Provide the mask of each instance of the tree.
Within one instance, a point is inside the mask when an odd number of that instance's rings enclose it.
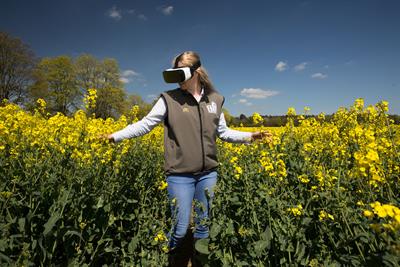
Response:
[[[109,117],[113,117],[115,119],[119,117],[124,111],[126,106],[125,102],[126,94],[124,89],[120,88],[102,88],[97,91],[97,95],[96,106],[94,110],[96,116],[105,119]]]
[[[100,61],[91,55],[87,54],[83,54],[76,58],[74,63],[76,70],[76,78],[79,86],[83,94],[87,93],[87,90],[91,88],[99,89],[112,88],[123,88],[123,84],[120,80],[120,72],[118,64],[116,60],[111,58],[107,58],[102,61]]]
[[[36,69],[32,71],[32,78],[34,82],[33,84],[28,87],[27,93],[27,97],[25,100],[25,108],[30,111],[33,111],[36,106],[36,100],[40,98],[45,99],[43,100],[49,101],[50,97],[50,91],[46,77],[46,76],[44,72],[39,70],[40,69]]]
[[[400,124],[400,115],[394,114],[393,115],[389,115],[389,119],[392,119],[394,124]]]
[[[0,100],[7,99],[12,102],[22,104],[26,96],[27,88],[31,81],[32,71],[35,65],[36,60],[33,53],[28,45],[24,44],[19,38],[13,38],[8,34],[4,32],[0,32]]]
[[[223,111],[226,123],[228,126],[231,125],[232,121],[233,121],[233,117],[232,116],[226,108],[222,108],[222,112]]]
[[[106,58],[102,61],[100,61],[91,55],[87,54],[81,54],[75,61],[77,80],[81,93],[86,94],[89,89],[93,88],[97,90],[97,95],[96,106],[94,110],[96,117],[106,118],[110,116],[116,118],[126,112],[127,106],[126,94],[123,88],[123,84],[120,80],[120,72],[118,64],[116,60],[112,58]]]
[[[144,101],[143,100],[141,96],[137,94],[131,94],[127,96],[126,107],[124,114],[127,114],[133,106],[137,105],[138,107],[139,105],[139,111],[137,115],[138,119],[141,119],[149,113],[152,107],[155,103],[151,104],[148,103]]]
[[[96,58],[91,55],[87,54],[82,54],[76,58],[74,63],[76,68],[77,81],[82,93],[86,93],[88,89],[94,88],[99,89],[103,87],[102,83],[103,77],[103,72],[102,63],[97,60]]]
[[[30,107],[34,106],[34,102],[40,97],[46,101],[49,112],[53,114],[57,112],[60,112],[66,115],[71,114],[77,107],[81,97],[76,79],[76,75],[75,68],[71,59],[69,56],[59,56],[55,58],[43,58],[35,68],[33,76],[35,81],[29,89]]]
[[[104,88],[123,88],[123,84],[121,80],[120,70],[118,64],[118,63],[115,59],[111,58],[107,58],[102,61],[102,66],[101,64],[102,70],[102,78],[104,79],[103,83],[101,87]]]

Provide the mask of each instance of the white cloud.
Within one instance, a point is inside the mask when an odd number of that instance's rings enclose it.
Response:
[[[117,9],[116,6],[113,6],[107,13],[109,17],[111,17],[113,19],[118,21],[119,20],[122,18],[121,11],[122,10]]]
[[[265,90],[257,88],[245,88],[241,90],[240,95],[241,95],[248,98],[253,98],[260,99],[270,97],[279,94],[279,92],[277,91],[269,90]]]
[[[328,75],[321,73],[315,73],[311,75],[312,78],[317,79],[324,79],[328,77]]]
[[[287,63],[282,61],[280,61],[280,63],[279,61],[275,67],[275,70],[281,72],[287,69]]]
[[[173,12],[174,11],[174,7],[172,6],[166,6],[168,7],[164,7],[160,8],[161,12],[165,15],[171,15]]]
[[[127,9],[123,10],[119,9],[114,5],[112,8],[107,11],[107,16],[117,21],[118,21],[122,19],[122,13],[127,14],[125,13],[136,16],[137,18],[145,21],[148,19],[146,15],[142,14],[137,14],[136,10],[134,9]]]
[[[122,83],[126,84],[130,82],[130,80],[129,79],[124,77],[120,77],[120,79],[119,79]]]
[[[301,63],[297,65],[294,67],[295,71],[301,71],[305,69],[307,64],[309,63],[306,62],[302,62],[304,63]]]
[[[133,70],[129,69],[128,70],[124,70],[121,74],[121,76],[120,81],[124,83],[129,83],[133,81],[134,77],[136,78],[136,77],[140,76],[140,74]]]
[[[126,70],[122,72],[122,76],[137,76],[140,74],[138,73],[133,70]]]
[[[235,104],[243,104],[248,106],[252,106],[254,104],[250,102],[246,99],[242,98],[243,99],[239,99],[239,101],[234,103]]]
[[[139,14],[138,17],[139,19],[143,20],[147,20],[147,17],[143,14]]]

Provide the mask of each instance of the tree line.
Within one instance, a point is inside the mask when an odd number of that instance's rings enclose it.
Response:
[[[0,32],[0,104],[5,99],[19,105],[26,110],[32,112],[37,105],[36,101],[40,98],[45,100],[47,104],[47,110],[52,116],[59,112],[68,116],[73,114],[77,109],[82,109],[84,96],[88,93],[89,89],[94,88],[97,92],[96,105],[92,111],[96,117],[105,119],[111,117],[115,119],[128,114],[133,105],[139,105],[138,119],[144,117],[150,110],[154,103],[148,103],[143,100],[140,95],[127,93],[122,82],[118,62],[112,58],[107,58],[100,60],[89,54],[82,54],[75,58],[65,55],[40,58],[36,57],[32,49],[18,38],[14,38],[5,32]],[[253,126],[252,119],[243,114],[238,117],[232,116],[227,109],[223,109],[227,124],[231,126]],[[269,127],[286,125],[287,117],[283,116],[264,116],[263,125]],[[400,123],[400,115],[390,115],[396,124]],[[325,117],[330,120],[330,114]]]
[[[68,116],[73,114],[77,109],[82,109],[84,97],[90,88],[95,88],[97,92],[96,107],[90,111],[95,113],[96,117],[106,118],[110,117],[117,118],[123,114],[127,114],[133,105],[139,105],[139,116],[143,117],[150,110],[152,105],[144,101],[140,95],[126,93],[122,82],[118,62],[112,58],[107,58],[100,60],[89,54],[82,54],[75,58],[65,55],[40,58],[36,57],[30,47],[18,38],[14,38],[5,32],[0,32],[0,99],[3,104],[3,98],[18,105],[28,111],[33,111],[36,106],[36,101],[40,98],[45,100],[47,104],[47,110],[52,116],[58,112]]]
[[[287,123],[288,117],[287,115],[262,115],[264,121],[260,124],[254,125],[251,117],[252,116],[248,117],[242,113],[239,117],[233,117],[229,118],[229,123],[227,119],[227,123],[231,126],[237,127],[242,126],[247,127],[254,126],[277,127],[283,126]],[[389,114],[388,117],[389,120],[393,120],[393,123],[399,125],[400,123],[400,116],[396,114]],[[333,114],[329,114],[324,116],[324,121],[330,122],[333,118]],[[319,115],[303,115],[303,117],[307,119],[312,117],[320,121]],[[299,118],[294,118],[294,124],[295,126],[299,125]]]

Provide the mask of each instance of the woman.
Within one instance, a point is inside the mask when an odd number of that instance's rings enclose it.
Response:
[[[164,153],[165,161],[164,168],[166,175],[168,193],[171,204],[172,214],[176,214],[176,224],[170,234],[170,255],[179,256],[182,245],[182,241],[188,229],[192,207],[193,200],[201,205],[195,205],[195,230],[193,236],[195,240],[208,237],[208,227],[200,222],[207,218],[213,194],[213,189],[217,180],[217,155],[216,136],[227,142],[249,143],[254,140],[272,136],[269,132],[245,132],[229,129],[226,124],[222,110],[224,97],[217,93],[209,78],[205,68],[201,66],[199,55],[192,51],[186,51],[173,59],[173,68],[164,72],[164,79],[168,82],[174,81],[176,72],[190,66],[191,74],[180,72],[184,77],[179,83],[179,88],[162,93],[160,97],[149,113],[140,121],[132,124],[121,130],[105,136],[112,142],[118,142],[123,139],[140,136],[149,132],[159,123],[164,122]],[[206,194],[207,190],[211,194],[208,201]],[[179,263],[170,263],[175,267]],[[172,76],[168,76],[171,70]]]

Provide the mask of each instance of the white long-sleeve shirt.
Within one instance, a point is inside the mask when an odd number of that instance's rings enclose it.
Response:
[[[161,97],[160,97],[149,113],[139,121],[131,124],[127,126],[123,129],[112,134],[115,142],[118,142],[124,139],[129,138],[138,137],[148,133],[158,124],[164,121],[167,115],[167,110],[165,100]],[[217,130],[217,136],[224,141],[235,143],[247,143],[247,144],[251,142],[251,132],[245,132],[231,129],[227,127],[223,112],[221,112],[219,123]],[[201,95],[205,92],[202,90]],[[200,98],[196,100],[200,102]]]

